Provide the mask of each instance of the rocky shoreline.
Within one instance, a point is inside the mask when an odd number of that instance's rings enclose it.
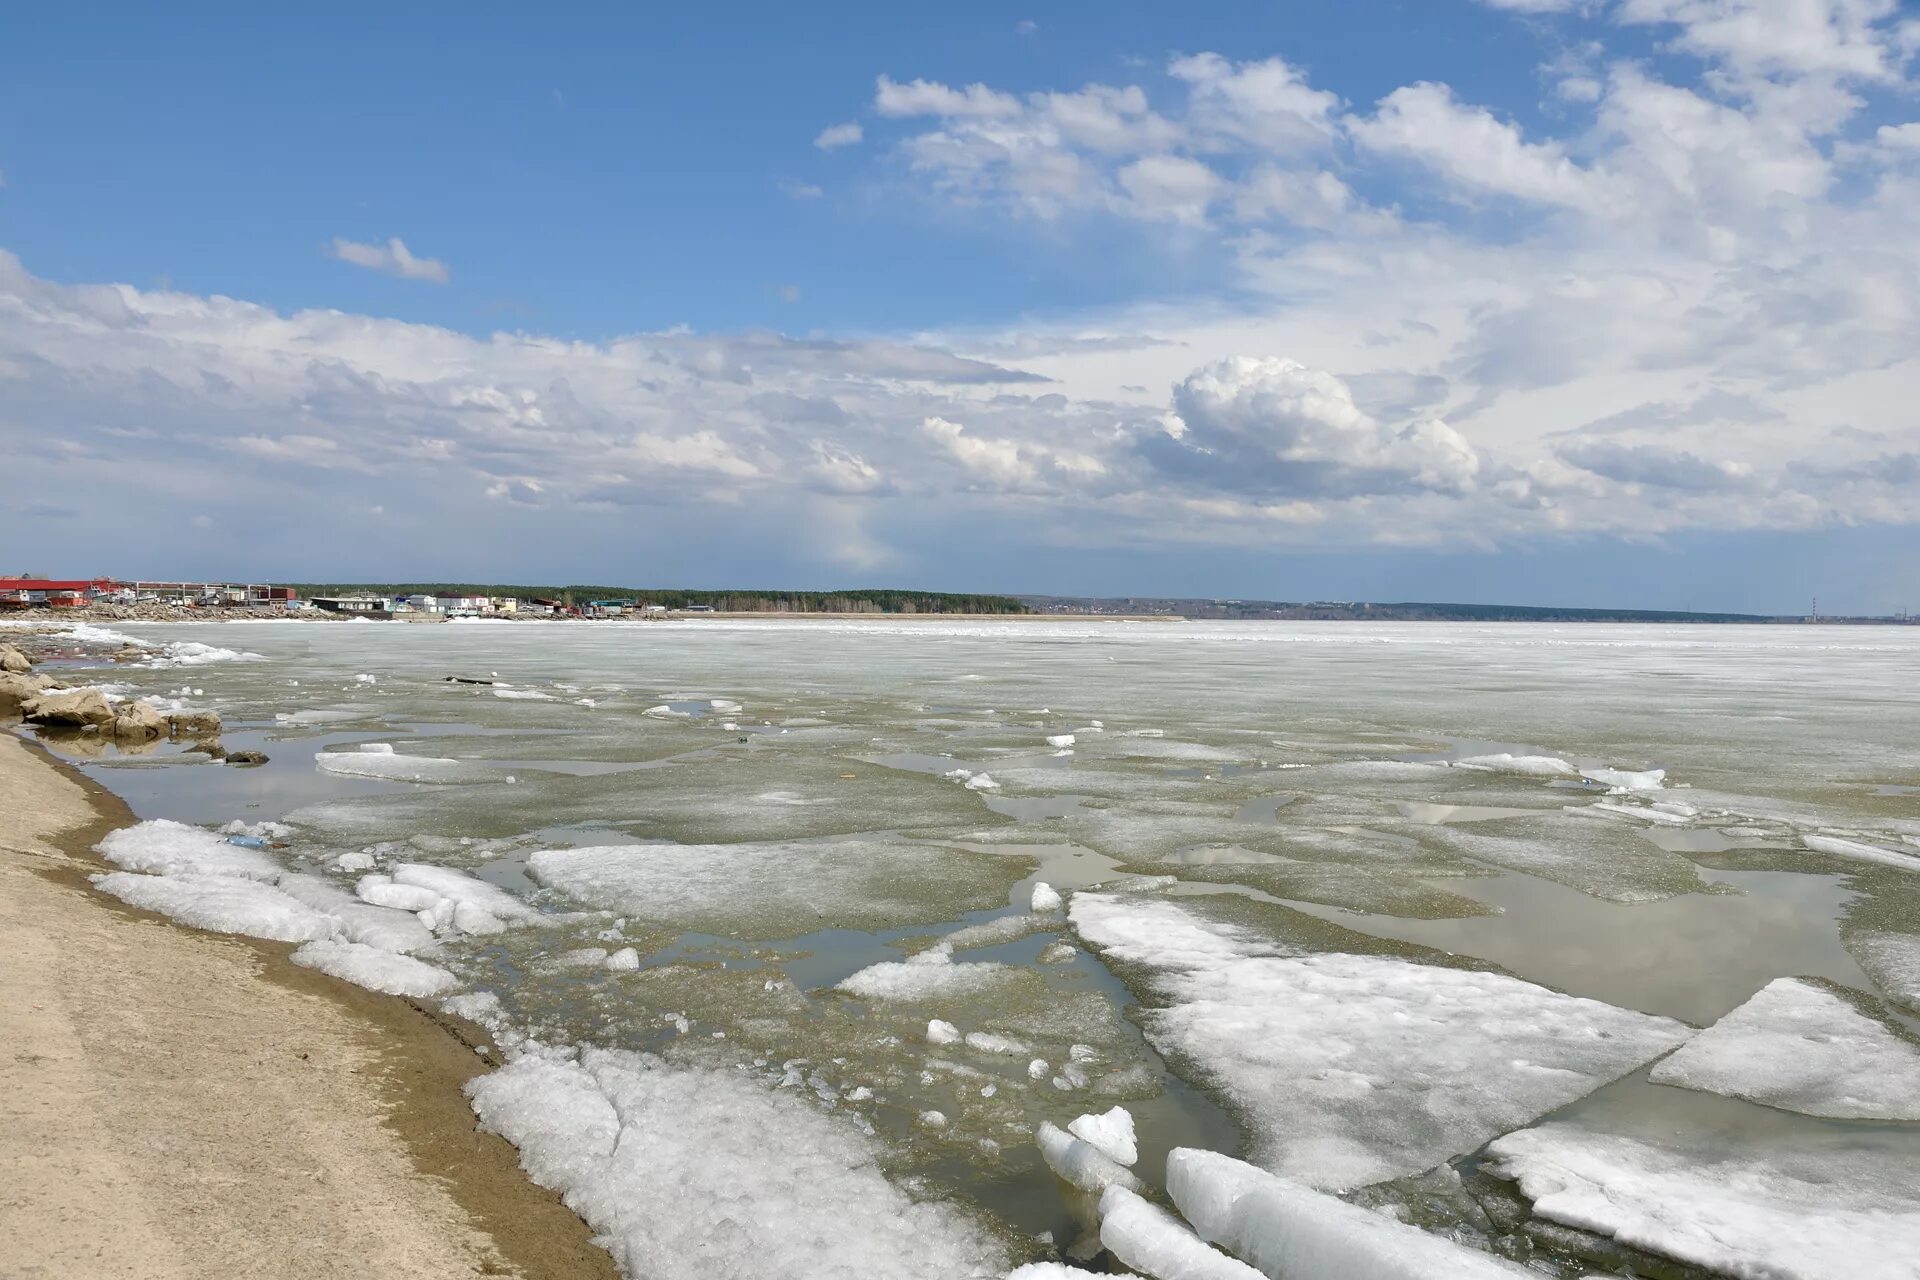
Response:
[[[215,711],[165,706],[150,698],[115,698],[97,686],[73,686],[37,670],[36,654],[47,644],[39,632],[13,633],[28,644],[26,648],[12,641],[0,641],[0,720],[20,719],[34,726],[43,738],[49,738],[78,755],[98,755],[111,746],[131,755],[158,745],[162,740],[187,743],[189,749],[240,767],[265,763],[267,756],[255,751],[228,752],[220,742],[221,718]],[[149,656],[149,650],[129,645],[114,656],[126,662]]]

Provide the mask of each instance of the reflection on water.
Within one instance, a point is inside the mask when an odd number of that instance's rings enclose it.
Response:
[[[1684,895],[1653,902],[1626,904],[1603,901],[1535,877],[1517,874],[1447,883],[1456,891],[1501,909],[1499,915],[1452,920],[1414,920],[1341,912],[1298,902],[1289,905],[1371,935],[1418,943],[1500,964],[1515,974],[1567,992],[1703,1025],[1717,1019],[1782,974],[1821,976],[1864,990],[1872,986],[1840,943],[1836,925],[1854,894],[1845,877],[1771,872],[1718,871],[1704,875],[1739,890],[1738,894]]]

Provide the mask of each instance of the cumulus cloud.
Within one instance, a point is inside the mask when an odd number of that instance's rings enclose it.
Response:
[[[362,243],[335,236],[328,250],[329,255],[338,260],[400,278],[443,284],[448,283],[451,277],[450,269],[440,259],[416,257],[398,236],[390,238],[385,244]]]
[[[1174,417],[1165,436],[1146,443],[1152,461],[1174,474],[1205,478],[1213,488],[1277,495],[1344,497],[1366,494],[1424,491],[1460,494],[1472,487],[1483,463],[1467,440],[1436,418],[1391,425],[1381,423],[1361,410],[1342,379],[1287,358],[1235,356],[1196,370],[1173,389]]]

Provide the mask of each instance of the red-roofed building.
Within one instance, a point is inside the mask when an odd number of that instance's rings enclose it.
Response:
[[[111,579],[77,580],[58,580],[22,577],[0,577],[0,608],[21,609],[36,607],[77,608],[89,603],[95,596],[112,592],[117,586]]]

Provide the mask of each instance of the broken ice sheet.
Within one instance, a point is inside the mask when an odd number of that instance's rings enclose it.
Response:
[[[539,851],[530,856],[528,871],[536,881],[582,903],[683,930],[751,938],[786,937],[825,928],[872,929],[937,922],[967,911],[1005,905],[1013,886],[1033,871],[1030,859],[875,837],[853,839],[724,844],[677,844],[662,842]]]
[[[941,1202],[912,1199],[879,1172],[877,1144],[845,1123],[735,1071],[679,1066],[625,1051],[587,1050],[571,1061],[524,1056],[467,1087],[482,1125],[514,1142],[532,1179],[563,1194],[629,1275],[726,1275],[745,1280],[893,1280],[906,1275],[955,1280],[1002,1275],[1012,1261],[1006,1244],[973,1217]]]
[[[1435,826],[1427,837],[1451,853],[1555,881],[1595,897],[1622,903],[1654,901],[1682,894],[1726,892],[1727,888],[1701,879],[1695,863],[1643,840],[1631,820],[1590,814],[1578,808],[1465,826]]]
[[[1070,918],[1087,943],[1144,972],[1147,992],[1157,1003],[1140,1017],[1150,1042],[1215,1088],[1239,1110],[1253,1134],[1253,1162],[1319,1189],[1345,1189],[1420,1172],[1575,1100],[1679,1044],[1692,1030],[1681,1023],[1562,994],[1510,977],[1370,955],[1298,955],[1246,928],[1219,924],[1165,899],[1081,892],[1071,901]]]
[[[694,843],[709,841],[764,841],[903,829],[927,831],[1003,824],[978,795],[941,779],[819,757],[771,752],[749,752],[628,772],[583,776],[528,772],[520,774],[510,804],[479,806],[458,795],[429,791],[324,802],[297,811],[288,818],[341,842],[402,838],[418,830],[437,830],[451,835],[499,837],[577,822],[582,815],[650,837]]]
[[[1768,1140],[1731,1125],[1641,1125],[1632,1133],[1610,1132],[1591,1123],[1557,1122],[1505,1135],[1488,1146],[1482,1167],[1517,1182],[1537,1215],[1723,1274],[1783,1280],[1911,1280],[1920,1275],[1920,1188],[1916,1188],[1914,1147],[1910,1133],[1831,1125],[1813,1130],[1803,1123]]]
[[[1774,981],[1655,1066],[1649,1077],[1653,1082],[1724,1094],[1810,1115],[1852,1119],[1920,1120],[1920,1045],[1902,1026],[1873,1012],[1869,997],[1810,979],[1784,978]]]

